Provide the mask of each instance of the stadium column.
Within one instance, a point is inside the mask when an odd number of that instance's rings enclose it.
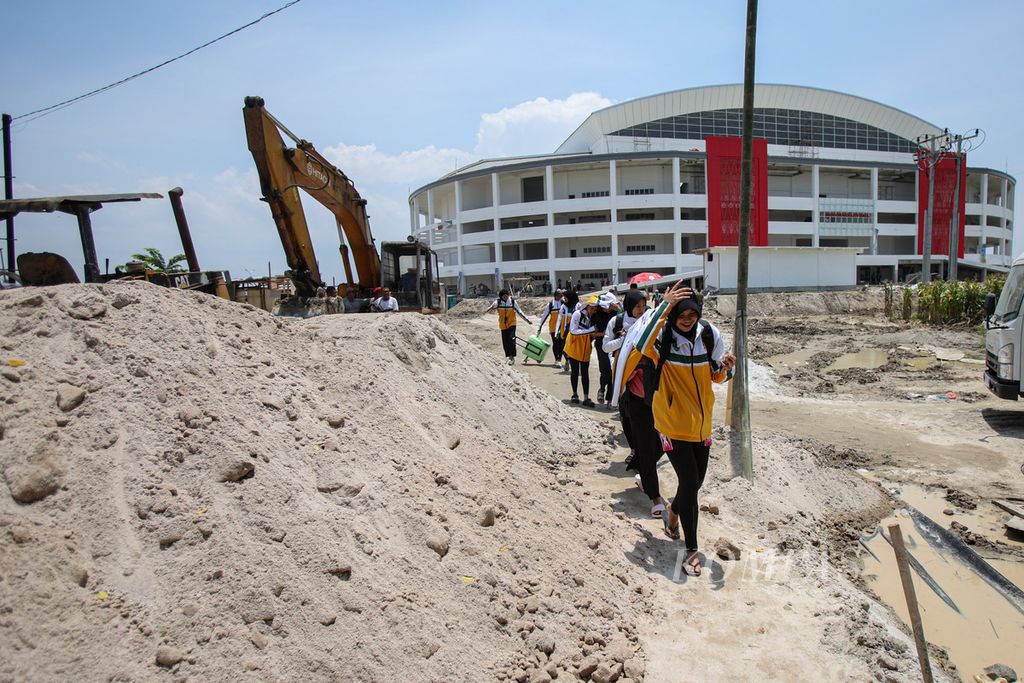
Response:
[[[548,277],[552,291],[555,289],[557,281],[554,266],[554,219],[553,206],[554,194],[553,167],[549,164],[545,166],[545,202],[547,210],[546,214],[547,232],[547,249]]]
[[[610,232],[611,245],[610,266],[609,270],[613,275],[617,269],[618,257],[617,194],[617,163],[615,159],[609,160],[609,182]]]
[[[981,173],[981,185],[979,201],[980,201],[981,213],[979,223],[979,235],[981,262],[985,263],[987,258],[986,256],[987,238],[986,233],[987,213],[988,179],[989,177],[987,173]]]
[[[811,187],[812,201],[812,225],[813,233],[812,246],[818,249],[819,245],[820,220],[819,203],[819,198],[820,168],[818,164],[812,165]]]
[[[494,236],[493,242],[494,256],[493,262],[495,267],[494,278],[494,290],[500,289],[502,280],[501,265],[501,255],[500,214],[500,183],[498,174],[496,172],[491,174],[492,196],[492,225]]]
[[[417,234],[419,227],[419,202],[418,197],[414,197],[410,203],[410,234]]]
[[[435,223],[435,217],[433,195],[432,189],[427,189],[427,213],[425,225],[429,228],[433,227]]]
[[[456,260],[460,277],[457,282],[459,287],[465,288],[464,278],[462,277],[463,269],[462,226],[461,216],[462,208],[462,193],[461,180],[456,180],[454,184],[455,198],[454,218],[456,254]],[[460,294],[465,295],[467,291],[460,291]]]
[[[680,157],[673,157],[672,162],[672,190],[673,200],[672,204],[673,218],[671,224],[675,226],[673,233],[673,248],[675,267],[675,272],[680,272],[682,269],[681,236],[682,225],[681,218],[681,182],[680,161]]]
[[[1001,230],[1000,233],[1000,254],[1004,257],[1001,265],[1008,266],[1011,264],[1012,258],[1007,258],[1013,256],[1007,251],[1006,238],[1007,222],[1006,211],[1009,204],[1008,200],[1009,184],[1008,179],[1004,178],[1002,182],[1001,205],[1002,209],[1000,223]]]
[[[870,170],[871,202],[872,202],[871,217],[872,232],[871,243],[871,255],[878,255],[878,213],[877,209],[878,197],[878,168],[873,166]]]

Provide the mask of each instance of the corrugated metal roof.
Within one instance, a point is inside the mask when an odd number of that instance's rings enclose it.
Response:
[[[90,195],[78,195],[0,200],[0,215],[13,215],[23,212],[49,212],[60,211],[70,213],[74,213],[76,206],[135,201],[139,201],[143,199],[162,199],[162,195],[158,193],[126,193],[122,194]]]

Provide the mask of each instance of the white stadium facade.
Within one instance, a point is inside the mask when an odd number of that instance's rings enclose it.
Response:
[[[670,274],[702,269],[704,248],[737,244],[742,86],[724,85],[680,90],[625,102],[592,113],[553,154],[482,160],[457,170],[412,192],[409,199],[412,231],[437,251],[442,281],[463,293],[497,287],[505,278],[529,276],[541,284],[582,283],[586,286],[622,282],[642,270]],[[752,245],[768,247],[856,247],[857,281],[903,280],[920,271],[930,168],[916,160],[916,137],[943,133],[937,126],[892,107],[852,95],[808,87],[763,84],[755,89]],[[972,278],[989,270],[1006,271],[1012,252],[1014,178],[997,170],[971,167],[967,158],[961,175],[959,275]],[[940,274],[947,253],[954,206],[955,160],[946,157],[935,167],[933,267]]]

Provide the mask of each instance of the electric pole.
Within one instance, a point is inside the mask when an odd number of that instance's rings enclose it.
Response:
[[[966,136],[958,134],[954,136],[956,147],[955,188],[953,202],[953,210],[950,228],[949,251],[949,273],[948,280],[952,282],[957,280],[958,270],[959,244],[959,231],[960,213],[959,206],[961,194],[964,190],[961,187],[961,177],[963,166],[963,142],[977,137],[980,133],[979,129],[975,129],[973,133]]]
[[[749,263],[752,174],[752,127],[753,119],[757,0],[747,0],[746,35],[744,70],[740,202],[737,276],[737,291],[734,336],[734,349],[737,360],[733,379],[732,412],[737,438],[733,445],[734,456],[738,456],[741,475],[749,481],[753,481],[752,450],[748,384],[747,339],[747,296]]]
[[[2,114],[2,141],[4,161],[3,167],[5,199],[13,199],[13,176],[11,152],[11,129],[12,117],[8,114]],[[14,218],[11,216],[6,219],[6,239],[8,263],[7,269],[13,274],[16,270],[15,241],[14,232]]]

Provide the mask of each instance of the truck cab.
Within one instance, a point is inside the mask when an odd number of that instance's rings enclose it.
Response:
[[[992,293],[985,301],[986,323],[986,368],[984,378],[986,386],[992,393],[1002,399],[1017,400],[1022,394],[1022,377],[1024,346],[1024,280],[1024,254],[1015,260],[1010,270],[998,301]]]

